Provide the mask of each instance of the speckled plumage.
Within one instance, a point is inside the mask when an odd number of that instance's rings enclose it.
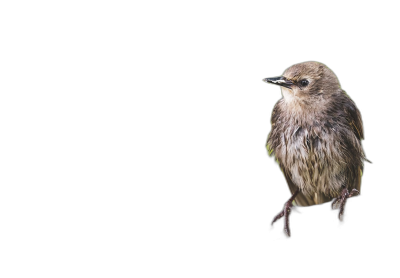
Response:
[[[273,110],[271,120],[272,127],[267,140],[267,148],[270,155],[275,157],[284,174],[292,194],[299,192],[294,199],[296,204],[302,206],[307,206],[324,203],[341,196],[343,189],[350,191],[354,189],[360,191],[363,162],[366,158],[361,143],[363,136],[363,127],[361,115],[355,104],[341,88],[336,75],[326,66],[317,62],[306,62],[291,66],[284,73],[282,77],[264,80],[281,86],[283,98],[278,101]],[[276,81],[285,80],[284,84]]]

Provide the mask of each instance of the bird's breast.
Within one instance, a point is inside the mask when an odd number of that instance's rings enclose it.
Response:
[[[279,142],[275,150],[275,155],[281,165],[290,173],[292,181],[304,191],[313,194],[316,192],[324,192],[328,191],[329,180],[341,171],[340,159],[335,152],[335,139],[331,131],[326,130],[323,126],[318,126],[310,127],[298,125],[289,125],[280,130]],[[338,190],[340,189],[340,185],[334,185]]]

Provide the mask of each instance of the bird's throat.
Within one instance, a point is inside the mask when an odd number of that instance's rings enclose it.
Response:
[[[290,89],[283,87],[281,89],[283,97],[284,97],[285,101],[285,102],[290,103],[292,103],[296,101],[296,99],[294,91]]]

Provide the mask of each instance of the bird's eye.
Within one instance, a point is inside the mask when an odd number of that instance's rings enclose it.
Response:
[[[304,87],[308,85],[309,83],[309,81],[305,79],[301,80],[301,85]]]

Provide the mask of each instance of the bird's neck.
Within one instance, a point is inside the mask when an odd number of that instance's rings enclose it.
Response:
[[[312,120],[328,113],[328,110],[334,106],[333,103],[337,97],[341,95],[341,91],[335,92],[324,92],[324,94],[313,95],[309,95],[305,96],[300,94],[294,90],[290,90],[283,87],[282,92],[281,108],[289,115],[291,115],[295,117],[299,117]]]
[[[286,117],[290,118],[303,123],[304,124],[308,123],[312,123],[316,120],[326,115],[326,110],[329,106],[328,101],[326,103],[318,102],[319,103],[311,102],[309,103],[295,98],[291,98],[287,99],[288,98],[283,97],[281,101],[281,108],[285,113]]]

